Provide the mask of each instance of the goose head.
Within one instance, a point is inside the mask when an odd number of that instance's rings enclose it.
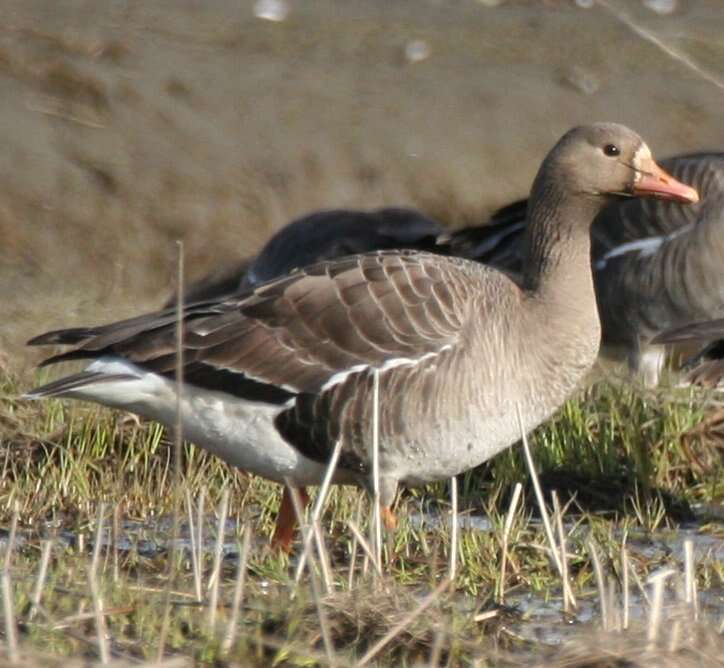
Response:
[[[637,133],[625,126],[613,123],[596,123],[575,128],[564,135],[548,156],[546,167],[547,177],[567,183],[571,192],[594,197],[628,196],[653,197],[695,204],[699,199],[697,191],[689,186],[678,181],[656,164],[649,148]]]

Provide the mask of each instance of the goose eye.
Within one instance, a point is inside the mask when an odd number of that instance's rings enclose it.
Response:
[[[604,147],[603,151],[606,156],[612,157],[618,155],[620,152],[619,148],[615,145],[609,144]]]

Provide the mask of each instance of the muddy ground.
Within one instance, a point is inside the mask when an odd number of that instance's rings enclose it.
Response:
[[[721,0],[679,0],[675,13],[660,15],[636,0],[586,8],[564,1],[496,2],[433,0],[289,3],[285,21],[273,22],[254,17],[254,2],[185,0],[3,0],[0,10],[0,282],[1,294],[0,351],[13,367],[28,367],[22,344],[27,337],[57,326],[102,322],[156,307],[173,287],[177,239],[184,239],[189,279],[255,250],[272,231],[293,217],[319,207],[412,204],[454,226],[482,219],[491,209],[525,193],[540,160],[560,134],[575,123],[614,119],[640,130],[658,156],[701,149],[724,149],[724,91],[635,33],[610,11],[612,7],[714,76],[724,80],[724,13]]]

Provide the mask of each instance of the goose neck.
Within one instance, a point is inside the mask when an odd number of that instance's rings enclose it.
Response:
[[[523,287],[527,292],[543,296],[547,295],[577,293],[579,297],[594,299],[592,274],[590,264],[590,225],[606,201],[603,197],[590,195],[565,193],[555,184],[547,184],[543,192],[533,193],[534,201],[529,212],[529,221],[526,233],[526,257]]]

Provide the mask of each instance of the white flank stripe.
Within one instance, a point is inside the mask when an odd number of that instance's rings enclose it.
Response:
[[[427,359],[436,356],[452,347],[450,344],[446,344],[436,351],[429,352],[417,358],[398,357],[385,360],[383,364],[377,368],[380,373],[402,366],[411,366],[416,365]],[[334,374],[322,386],[320,392],[324,392],[334,386],[343,382],[351,375],[373,367],[367,364],[359,364]]]
[[[322,386],[320,391],[323,392],[335,385],[339,384],[345,381],[348,376],[361,371],[362,371],[370,366],[366,364],[358,364],[360,365],[355,365],[345,370],[333,374]]]
[[[694,225],[689,224],[667,235],[644,238],[622,244],[613,248],[596,261],[595,266],[596,271],[604,268],[609,260],[630,253],[638,253],[642,258],[654,255],[660,248],[665,243],[679,236],[688,232]]]

